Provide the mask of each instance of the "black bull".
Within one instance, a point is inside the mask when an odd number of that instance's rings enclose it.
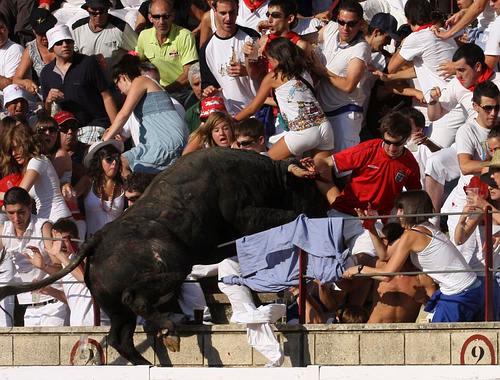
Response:
[[[317,190],[313,181],[296,178],[287,172],[288,161],[272,161],[268,158],[253,152],[216,148],[199,151],[185,156],[158,176],[132,208],[84,243],[74,261],[61,271],[37,283],[0,287],[0,300],[8,295],[34,290],[52,283],[74,269],[86,257],[85,281],[97,303],[110,316],[111,324],[108,341],[122,356],[134,364],[151,364],[134,348],[133,341],[137,315],[163,327],[161,322],[162,306],[175,294],[194,264],[214,263],[226,258],[229,252],[216,248],[219,244],[289,222],[301,213],[316,217],[324,216],[326,208],[324,198]]]

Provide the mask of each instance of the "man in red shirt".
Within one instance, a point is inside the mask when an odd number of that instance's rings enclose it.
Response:
[[[381,215],[390,214],[394,201],[404,188],[408,190],[421,189],[419,170],[419,166],[411,152],[405,148],[405,144],[411,133],[411,125],[409,119],[397,111],[388,115],[382,120],[380,129],[383,135],[382,139],[369,140],[335,154],[325,159],[323,163],[334,168],[336,173],[352,170],[351,180],[332,202],[329,216],[343,216],[348,217],[356,215],[356,208],[365,210],[370,207]],[[346,244],[351,250],[351,255],[363,252],[375,256],[375,251],[369,237],[359,220],[344,220],[344,239]]]

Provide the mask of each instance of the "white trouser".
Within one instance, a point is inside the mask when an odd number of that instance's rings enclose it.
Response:
[[[435,143],[444,148],[449,147],[455,142],[455,138],[458,128],[464,124],[466,120],[466,116],[461,105],[457,103],[457,106],[451,110],[441,118],[431,123],[432,133],[431,131],[430,139]]]
[[[178,300],[179,305],[184,314],[191,320],[195,319],[194,314],[194,310],[203,310],[203,321],[209,321],[212,319],[209,308],[207,306],[206,300],[202,288],[198,282],[186,282],[181,285],[180,294]],[[197,265],[193,266],[192,271],[185,279],[193,281],[203,277],[207,277],[216,276],[218,264],[212,265]]]
[[[267,305],[266,307],[256,308],[250,291],[246,286],[234,285],[229,285],[219,282],[219,288],[223,293],[227,295],[232,307],[233,314],[231,318],[231,322],[242,323],[246,323],[248,343],[269,360],[268,365],[275,366],[281,365],[283,360],[283,353],[271,327],[269,322],[274,323],[281,314],[274,315],[270,311],[274,305]],[[219,264],[218,273],[219,279],[226,276],[233,275],[240,275],[240,267],[236,257],[224,260]],[[276,305],[276,309],[283,310],[283,305]]]
[[[429,155],[425,167],[425,174],[431,177],[442,185],[459,177],[460,175],[460,171],[455,144],[454,144],[448,148],[444,148]]]
[[[359,144],[360,140],[360,134],[363,118],[363,114],[359,112],[353,112],[351,111],[327,118],[332,126],[334,135],[334,151],[339,152],[345,149]]]
[[[55,303],[51,303],[40,307],[34,306],[28,306],[25,313],[24,320],[24,326],[64,326],[66,318],[69,310],[66,304],[60,301],[56,301]]]
[[[2,309],[0,309],[0,327],[13,327],[13,317],[15,302],[15,296],[9,296],[0,301],[0,305]],[[5,286],[5,283],[10,282],[13,280],[14,273],[15,269],[10,255],[7,255],[4,259],[0,265],[0,280],[1,286]]]

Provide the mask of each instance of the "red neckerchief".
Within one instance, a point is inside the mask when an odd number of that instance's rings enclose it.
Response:
[[[429,24],[425,24],[417,28],[418,29],[414,32],[417,32],[421,30],[428,29],[426,28],[430,28],[434,25],[431,23],[427,23]]]
[[[259,8],[265,3],[268,1],[266,0],[243,0],[246,6],[253,12],[254,12]]]
[[[472,92],[474,91],[476,85],[477,86],[479,84],[484,82],[490,80],[494,73],[494,72],[491,68],[487,67],[486,68],[483,72],[482,72],[477,81],[475,84],[467,88],[469,90]]]
[[[292,31],[289,31],[283,36],[275,34],[272,33],[268,35],[268,43],[278,38],[282,37],[287,39],[291,41],[292,43],[297,44],[297,42],[301,39],[299,35],[296,33]]]

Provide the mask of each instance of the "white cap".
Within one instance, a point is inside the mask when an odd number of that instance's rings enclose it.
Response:
[[[27,95],[24,89],[20,86],[16,84],[10,84],[3,89],[3,107],[5,108],[7,103],[8,103],[20,98],[27,100]]]
[[[67,40],[74,40],[67,25],[63,24],[58,24],[52,28],[47,31],[46,36],[48,40],[48,49],[50,50],[53,48],[54,44],[60,41]]]

